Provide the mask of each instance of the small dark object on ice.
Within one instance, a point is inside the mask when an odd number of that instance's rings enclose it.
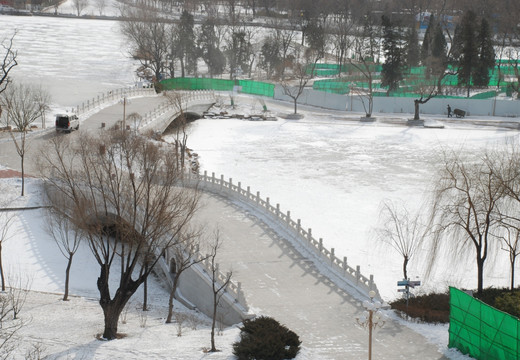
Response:
[[[464,118],[466,114],[467,113],[463,110],[459,109],[454,109],[453,112],[457,118]]]

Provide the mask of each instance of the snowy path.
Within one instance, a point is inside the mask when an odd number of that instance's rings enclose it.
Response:
[[[313,264],[302,256],[286,241],[280,237],[267,225],[250,213],[246,212],[228,200],[215,195],[204,194],[203,201],[205,206],[197,215],[197,221],[212,228],[217,225],[225,242],[219,254],[222,271],[232,270],[234,280],[241,282],[252,311],[260,315],[272,316],[293,330],[301,337],[303,344],[310,353],[312,358],[321,359],[360,359],[366,357],[367,352],[368,332],[356,324],[356,318],[363,310],[359,301],[337,287],[326,277],[319,273]],[[377,359],[414,359],[420,356],[424,359],[446,359],[436,346],[428,343],[424,337],[393,321],[388,321],[383,328],[375,332],[373,353]]]

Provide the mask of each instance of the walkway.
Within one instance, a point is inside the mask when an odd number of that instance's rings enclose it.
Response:
[[[278,235],[266,224],[228,200],[217,195],[204,194],[202,203],[206,206],[195,216],[198,222],[207,226],[209,232],[217,225],[224,242],[219,254],[220,267],[222,271],[233,270],[233,281],[241,281],[250,309],[257,314],[271,316],[295,331],[300,337],[305,347],[310,351],[312,359],[363,359],[367,357],[368,332],[356,323],[356,317],[364,311],[361,304],[347,293],[337,287],[325,276],[319,273],[312,263],[301,256],[298,251]],[[376,331],[374,336],[373,355],[374,359],[446,359],[435,346],[428,343],[424,337],[393,321],[389,321],[383,328]]]

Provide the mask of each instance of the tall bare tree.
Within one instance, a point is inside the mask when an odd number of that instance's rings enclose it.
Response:
[[[211,253],[209,253],[211,278],[212,282],[213,306],[211,336],[211,347],[210,351],[214,352],[218,351],[215,344],[215,331],[219,304],[225,292],[231,281],[232,275],[232,271],[227,272],[224,278],[219,278],[220,270],[217,261],[217,255],[222,243],[219,230],[217,229],[214,234],[214,241],[211,247]]]
[[[46,101],[50,98],[43,88],[39,87],[22,84],[17,84],[13,83],[7,90],[2,93],[2,103],[6,109],[7,115],[14,126],[17,135],[10,133],[21,161],[21,168],[22,186],[21,195],[24,196],[24,188],[25,182],[24,176],[25,171],[24,162],[26,153],[28,149],[27,134],[32,124],[45,113],[48,108]]]
[[[10,82],[9,75],[13,68],[18,65],[17,58],[18,54],[14,47],[14,39],[17,33],[17,30],[14,30],[13,35],[8,39],[2,39],[1,45],[4,51],[0,65],[0,93],[4,92]]]
[[[198,208],[198,191],[178,186],[184,174],[170,155],[171,151],[130,132],[118,130],[109,130],[96,137],[85,135],[71,143],[71,138],[57,137],[51,141],[49,150],[42,151],[42,174],[49,186],[64,194],[69,200],[70,208],[67,212],[76,215],[72,217],[73,224],[81,229],[100,270],[97,282],[100,298],[99,302],[104,314],[104,338],[109,340],[116,339],[119,316],[130,298],[145,281],[167,249],[177,246],[182,240],[181,234]],[[115,289],[111,289],[113,284],[117,284]]]
[[[193,232],[188,232],[182,235],[183,239],[183,243],[168,251],[168,255],[170,256],[170,271],[172,275],[172,285],[170,289],[168,308],[168,314],[165,323],[171,323],[173,315],[173,301],[176,296],[176,291],[178,287],[181,276],[184,272],[193,266],[206,260],[209,256],[200,256],[200,231]]]
[[[443,241],[460,260],[460,255],[470,253],[473,249],[477,270],[477,287],[478,295],[482,294],[484,283],[484,266],[490,252],[500,244],[493,238],[493,232],[498,223],[497,212],[499,208],[499,204],[505,193],[504,187],[498,177],[492,163],[485,154],[473,159],[465,159],[457,152],[453,150],[443,152],[442,167],[437,175],[434,205],[434,222],[437,226],[435,239],[432,243],[431,264],[436,261],[439,248]]]
[[[9,202],[4,200],[0,200],[0,269],[1,291],[4,292],[5,290],[5,276],[3,267],[2,256],[2,252],[3,246],[9,238],[9,231],[14,219],[14,214],[7,209]]]
[[[81,241],[79,229],[75,228],[71,220],[72,214],[67,214],[64,210],[71,208],[64,203],[69,199],[64,198],[63,194],[54,192],[52,194],[48,194],[48,198],[50,201],[50,206],[47,210],[46,230],[51,235],[63,256],[67,259],[67,263],[65,271],[65,286],[63,298],[63,301],[68,301],[70,276],[70,272],[74,256],[79,248]]]
[[[423,223],[419,212],[410,213],[407,208],[403,205],[398,208],[394,203],[388,201],[384,202],[380,211],[380,218],[383,223],[382,227],[377,230],[380,241],[394,248],[403,258],[403,279],[408,279],[407,267],[409,262],[421,248],[426,238],[429,228],[428,224]]]

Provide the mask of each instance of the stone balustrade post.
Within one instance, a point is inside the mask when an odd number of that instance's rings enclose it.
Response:
[[[348,265],[347,262],[347,257],[344,257],[343,260],[343,267],[345,273],[347,270]]]
[[[297,231],[298,235],[300,235],[301,225],[301,220],[299,219],[297,219]]]
[[[207,183],[207,170],[205,170],[204,173],[204,179],[203,177],[205,183],[206,181]]]
[[[266,199],[266,209],[269,210],[270,206],[270,202],[269,204],[270,200],[268,196]]]
[[[334,264],[335,254],[335,249],[333,248],[331,248],[330,255],[331,265]]]
[[[250,196],[251,194],[250,190],[250,186],[247,186],[247,196],[248,200],[250,200]]]
[[[360,284],[359,283],[360,277],[361,274],[360,273],[360,267],[358,264],[356,267],[356,285]]]
[[[232,178],[229,178],[229,191],[232,191]]]
[[[320,254],[322,253],[323,245],[323,239],[321,238],[319,238],[319,242],[318,247]]]
[[[280,205],[278,202],[276,205],[276,215],[278,219],[280,215]]]
[[[221,190],[222,190],[224,182],[224,175],[221,175],[220,182],[220,186]]]
[[[308,243],[312,243],[312,229],[310,228],[308,228],[307,239],[310,242]]]
[[[372,290],[373,289],[374,281],[374,276],[371,274],[369,277],[369,290]]]
[[[257,203],[261,202],[260,201],[260,193],[261,192],[257,191],[256,200]]]
[[[241,194],[241,182],[238,182],[238,193]]]

